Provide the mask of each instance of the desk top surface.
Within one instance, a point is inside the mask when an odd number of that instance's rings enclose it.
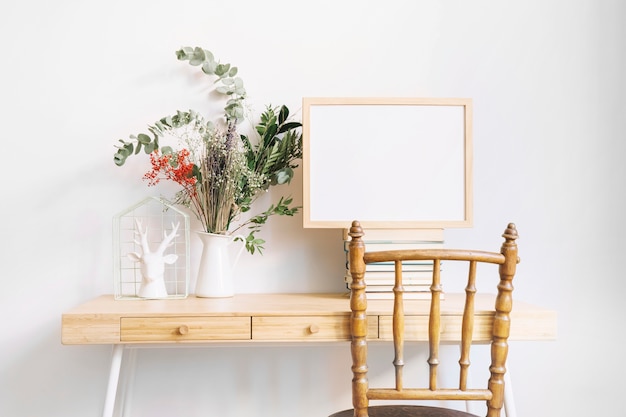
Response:
[[[349,293],[286,293],[284,294],[241,294],[228,298],[200,298],[192,295],[184,299],[136,300],[115,300],[112,295],[102,295],[68,311],[63,315],[110,314],[124,316],[147,315],[185,315],[192,314],[225,316],[276,315],[328,315],[332,316],[350,314]],[[447,293],[441,303],[442,314],[460,314],[463,309],[464,294]],[[393,300],[368,300],[368,314],[375,315],[390,314]],[[555,311],[514,299],[513,312],[544,314],[554,313]],[[430,304],[428,300],[404,300],[406,311],[411,314],[428,314]],[[476,299],[476,313],[493,311],[495,294],[477,294]]]
[[[183,299],[141,300],[117,300],[111,295],[102,295],[65,312],[62,316],[62,340],[64,344],[115,343],[124,342],[122,334],[127,324],[137,321],[139,329],[147,325],[149,333],[163,324],[183,322],[201,323],[213,329],[236,320],[246,326],[245,332],[250,333],[249,327],[252,322],[252,332],[258,334],[269,326],[275,326],[271,335],[280,335],[305,322],[322,323],[334,332],[326,340],[348,340],[348,320],[350,313],[349,295],[345,293],[292,293],[288,294],[238,294],[230,298],[200,298],[193,296]],[[556,311],[515,300],[511,317],[511,340],[554,340],[556,336]],[[457,327],[463,314],[464,294],[449,293],[441,303],[441,317],[452,328]],[[384,328],[392,311],[393,300],[369,300],[367,314],[373,326],[372,333]],[[475,300],[475,311],[478,327],[489,326],[493,317],[494,294],[478,294]],[[405,300],[405,313],[420,322],[427,323],[430,305],[429,300]],[[210,337],[224,333],[229,336],[229,329],[210,330]],[[291,338],[280,336],[286,340]],[[267,333],[261,333],[267,338]]]

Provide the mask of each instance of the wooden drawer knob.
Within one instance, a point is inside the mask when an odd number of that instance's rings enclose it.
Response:
[[[182,325],[178,327],[178,333],[181,335],[185,335],[189,333],[189,327],[186,325]]]
[[[319,326],[313,324],[311,325],[310,325],[308,329],[311,334],[314,334],[319,332]]]

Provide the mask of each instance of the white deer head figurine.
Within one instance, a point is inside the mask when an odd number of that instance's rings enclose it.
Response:
[[[162,298],[168,295],[165,284],[164,278],[165,264],[173,264],[178,259],[178,255],[174,254],[164,255],[165,250],[171,245],[176,235],[180,223],[172,224],[172,232],[168,235],[164,230],[164,238],[155,251],[151,252],[148,242],[148,231],[147,227],[143,230],[141,222],[136,218],[136,232],[142,240],[134,242],[141,246],[142,254],[134,252],[127,254],[130,259],[141,264],[142,281],[138,294],[139,297],[148,298]]]

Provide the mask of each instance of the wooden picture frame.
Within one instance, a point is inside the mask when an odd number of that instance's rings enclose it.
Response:
[[[359,220],[364,228],[443,228],[472,226],[472,100],[465,98],[394,98],[304,97],[303,103],[303,227],[308,228],[346,228],[354,220]]]

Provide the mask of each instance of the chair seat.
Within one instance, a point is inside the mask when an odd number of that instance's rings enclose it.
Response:
[[[383,406],[373,406],[368,408],[369,417],[477,417],[476,415],[461,411],[437,407],[401,405],[385,405]],[[331,415],[330,417],[353,417],[353,409],[348,409]]]

